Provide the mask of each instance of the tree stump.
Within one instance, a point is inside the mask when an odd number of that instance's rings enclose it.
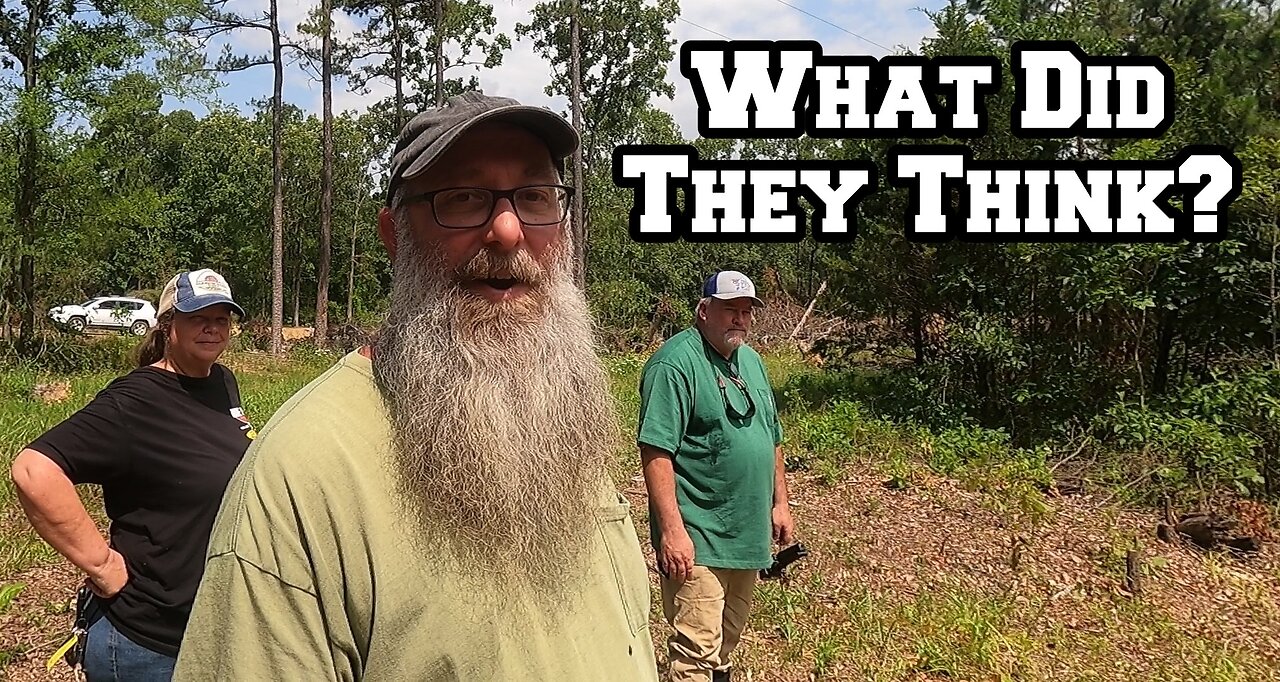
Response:
[[[1238,519],[1213,512],[1196,512],[1182,515],[1175,526],[1179,536],[1186,539],[1196,546],[1204,550],[1228,549],[1246,553],[1254,553],[1259,550],[1261,544],[1258,538],[1251,535],[1245,535],[1235,532],[1240,523]]]
[[[1126,554],[1126,569],[1124,583],[1125,590],[1135,596],[1141,594],[1142,588],[1141,574],[1142,570],[1142,558],[1139,550],[1135,548],[1129,550]]]

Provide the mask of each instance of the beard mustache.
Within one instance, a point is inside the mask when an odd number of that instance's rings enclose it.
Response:
[[[452,558],[462,574],[474,576],[501,599],[505,588],[535,587],[534,593],[554,598],[569,584],[595,535],[594,512],[621,434],[605,371],[596,353],[592,321],[584,297],[572,282],[568,247],[563,243],[546,271],[523,250],[506,257],[486,249],[452,273],[440,257],[420,249],[409,234],[399,236],[390,314],[376,345],[372,368],[392,425],[393,476],[412,538],[423,551]],[[494,304],[468,291],[462,283],[497,276],[512,278],[531,287],[527,296]]]

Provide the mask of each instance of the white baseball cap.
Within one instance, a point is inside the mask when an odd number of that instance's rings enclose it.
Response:
[[[723,300],[728,300],[745,297],[750,298],[754,307],[763,307],[764,303],[756,295],[756,290],[752,281],[745,275],[737,271],[719,271],[709,277],[705,282],[702,293],[703,297],[711,297]]]
[[[170,309],[175,309],[181,312],[190,313],[217,304],[228,304],[243,319],[245,315],[244,310],[232,298],[230,286],[220,274],[210,269],[199,270],[179,273],[167,284],[162,293],[157,315],[162,315]]]

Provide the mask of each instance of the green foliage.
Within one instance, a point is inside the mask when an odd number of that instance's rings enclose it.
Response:
[[[634,132],[654,123],[649,98],[657,95],[674,96],[674,87],[665,80],[666,66],[674,56],[668,27],[680,13],[677,0],[578,0],[571,2],[553,1],[538,3],[530,12],[531,22],[517,24],[517,35],[534,38],[534,49],[552,64],[553,80],[546,88],[547,95],[569,95],[571,91],[571,59],[570,12],[578,11],[580,24],[580,63],[583,118],[587,123],[584,133],[584,161],[591,175],[608,176],[609,157],[615,145],[630,140]]]
[[[25,583],[17,582],[5,584],[0,588],[0,614],[4,613],[12,603],[13,601],[26,587]]]
[[[390,147],[402,126],[417,113],[435,104],[436,76],[435,50],[438,41],[442,48],[443,71],[442,96],[447,98],[465,91],[479,89],[478,67],[493,68],[501,64],[504,53],[511,48],[510,38],[496,30],[497,19],[491,4],[477,0],[443,0],[443,18],[438,20],[435,2],[407,2],[403,0],[339,0],[334,5],[363,20],[363,26],[348,42],[334,46],[334,62],[337,71],[346,73],[354,91],[363,94],[371,93],[370,83],[376,81],[392,85],[396,92],[369,107],[370,131],[383,147]],[[318,28],[310,25],[302,30],[315,34]],[[468,77],[458,74],[468,70],[474,72]]]
[[[1245,169],[1243,192],[1229,210],[1228,238],[1212,244],[917,244],[904,239],[899,218],[906,208],[904,191],[886,187],[862,202],[859,238],[850,244],[824,245],[815,258],[834,292],[827,307],[861,323],[817,351],[844,373],[864,366],[866,350],[887,351],[914,360],[858,382],[857,397],[884,417],[924,424],[937,431],[978,427],[1006,432],[1011,447],[1026,449],[1079,431],[1123,394],[1145,409],[1117,406],[1109,418],[1118,447],[1158,450],[1173,463],[1168,470],[1188,481],[1221,482],[1259,494],[1275,494],[1274,438],[1256,414],[1246,429],[1229,428],[1183,404],[1194,387],[1241,381],[1280,352],[1280,297],[1276,288],[1280,230],[1280,155],[1276,74],[1280,72],[1280,17],[1273,5],[1226,0],[1189,4],[1163,1],[1055,3],[979,0],[951,5],[932,15],[937,32],[918,51],[927,56],[990,54],[1006,65],[1000,89],[986,101],[992,119],[985,135],[968,141],[978,159],[1009,161],[1064,159],[1168,159],[1190,144],[1222,144],[1237,150]],[[1162,57],[1175,72],[1177,112],[1174,125],[1160,137],[1139,140],[1025,139],[1011,133],[1007,119],[1013,104],[1009,44],[1022,39],[1073,39],[1089,54],[1150,54]],[[884,166],[886,149],[903,140],[850,140],[827,152],[831,158],[870,158]],[[1268,385],[1242,397],[1247,404],[1267,405]],[[779,154],[772,144],[747,146],[763,155]]]
[[[137,338],[116,334],[97,336],[86,336],[56,333],[41,336],[32,354],[20,358],[11,341],[0,342],[0,367],[27,367],[36,371],[60,374],[78,374],[103,371],[123,373],[136,367],[135,353],[139,342]]]
[[[978,463],[984,464],[997,462],[1005,458],[1011,449],[1008,436],[1004,431],[965,426],[940,431],[929,440],[930,452],[928,463],[936,472],[946,475],[954,475],[966,467]]]
[[[1121,398],[1096,419],[1096,425],[1114,446],[1129,451],[1139,450],[1146,455],[1140,459],[1149,467],[1154,491],[1209,490],[1220,487],[1232,489],[1241,494],[1268,497],[1276,494],[1280,462],[1280,369],[1252,369],[1204,384],[1189,387],[1157,405],[1143,407]]]
[[[251,320],[267,320],[270,308],[270,157],[270,119],[264,110],[252,119],[218,109],[201,119],[181,110],[162,115],[153,82],[131,75],[121,79],[88,110],[96,128],[92,135],[57,138],[50,159],[64,189],[58,211],[49,213],[47,225],[60,228],[42,231],[34,241],[42,256],[36,264],[37,312],[55,305],[99,295],[133,293],[157,302],[160,289],[178,270],[210,267],[224,273]],[[353,297],[353,315],[362,323],[374,320],[383,309],[389,262],[373,227],[381,201],[367,169],[380,156],[366,118],[338,116],[333,127],[336,144],[333,261],[330,294],[343,307],[329,319],[345,322],[347,297]],[[285,262],[286,302],[300,299],[304,325],[313,315],[320,206],[315,187],[320,174],[320,120],[291,107],[285,113],[283,136],[286,148],[285,185]],[[0,275],[7,279],[17,263],[0,255]],[[354,263],[354,287],[348,292],[348,269]]]

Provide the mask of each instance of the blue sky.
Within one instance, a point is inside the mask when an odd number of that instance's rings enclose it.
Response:
[[[880,58],[900,46],[917,48],[922,38],[933,35],[933,28],[923,10],[937,10],[946,4],[945,0],[918,0],[914,2],[880,0],[682,0],[681,17],[670,29],[677,44],[677,57],[668,68],[667,79],[676,86],[676,97],[653,100],[656,106],[673,114],[687,137],[696,137],[696,103],[687,81],[678,72],[678,43],[688,40],[721,38],[764,40],[802,39],[819,41],[825,54],[865,54]],[[534,53],[530,42],[516,40],[515,27],[539,0],[498,0],[493,2],[499,29],[513,39],[513,49],[506,53],[502,67],[479,73],[482,88],[488,93],[514,97],[528,103],[548,106],[559,111],[567,108],[563,98],[548,98],[543,91],[550,74],[548,65]],[[218,97],[224,102],[247,110],[251,99],[269,96],[273,76],[269,65],[226,76]],[[284,100],[316,113],[321,108],[321,86],[299,66],[289,66],[285,73]],[[373,94],[364,97],[350,90],[344,82],[335,82],[334,110],[361,110],[392,91],[390,85],[376,85]],[[293,36],[297,25],[319,3],[315,0],[279,0],[283,28]],[[237,52],[265,54],[271,49],[269,35],[264,31],[244,31],[229,38]],[[268,0],[233,0],[227,8],[252,16],[266,10]],[[199,102],[167,101],[166,110],[182,107],[203,115],[205,109]],[[349,19],[338,23],[338,31],[349,35],[358,28]],[[836,28],[799,10],[804,10],[841,28]]]

